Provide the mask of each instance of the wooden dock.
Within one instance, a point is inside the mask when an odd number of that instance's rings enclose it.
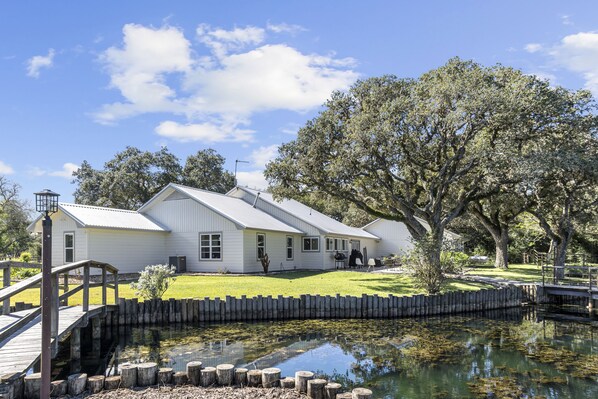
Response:
[[[542,266],[542,295],[547,297],[551,296],[558,297],[579,297],[588,299],[588,307],[591,311],[594,307],[594,301],[598,300],[598,288],[597,284],[598,278],[598,267],[586,266]]]
[[[0,375],[24,372],[33,367],[39,359],[41,352],[41,316],[37,315],[33,320],[0,342]],[[87,312],[83,311],[83,306],[64,306],[60,308],[59,315],[58,332],[57,337],[52,339],[54,344],[55,340],[62,341],[73,329],[86,326],[90,318],[98,316],[106,310],[106,305],[90,305]],[[37,309],[31,309],[0,316],[0,332],[4,331],[14,324],[31,314],[35,314]]]

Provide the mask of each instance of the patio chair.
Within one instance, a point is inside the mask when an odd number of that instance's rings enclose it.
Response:
[[[355,261],[355,265],[358,269],[359,268],[363,267],[363,264],[360,258],[356,258]]]
[[[374,270],[376,265],[375,259],[373,258],[369,258],[368,263],[368,268],[367,270],[369,273],[370,269]]]

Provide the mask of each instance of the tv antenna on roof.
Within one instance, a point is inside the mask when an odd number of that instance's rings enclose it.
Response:
[[[237,167],[238,163],[250,163],[249,161],[245,161],[236,159],[235,161],[235,165],[234,178],[235,186],[239,185],[238,184],[237,179]]]

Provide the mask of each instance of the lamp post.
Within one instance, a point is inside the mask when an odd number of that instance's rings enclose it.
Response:
[[[51,372],[51,317],[52,295],[51,256],[52,234],[52,221],[49,215],[58,211],[58,200],[59,194],[47,189],[42,191],[35,193],[36,210],[44,215],[42,222],[42,294],[42,326],[41,349],[41,358],[40,365],[41,377],[40,398],[50,398]]]

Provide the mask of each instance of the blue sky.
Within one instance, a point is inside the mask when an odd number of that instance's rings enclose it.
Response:
[[[153,152],[165,145],[182,160],[201,149],[213,148],[227,158],[226,168],[233,171],[235,158],[251,162],[239,166],[239,183],[261,188],[264,184],[261,172],[265,163],[275,155],[277,146],[294,138],[297,129],[316,114],[332,90],[344,90],[357,79],[388,74],[412,78],[457,56],[489,65],[500,63],[514,67],[572,89],[588,88],[598,95],[598,3],[594,1],[312,1],[105,1],[100,2],[64,1],[5,1],[0,4],[0,173],[22,186],[22,197],[31,198],[34,191],[47,187],[62,194],[61,201],[71,201],[74,188],[69,174],[85,159],[98,169],[117,152],[129,145]]]

